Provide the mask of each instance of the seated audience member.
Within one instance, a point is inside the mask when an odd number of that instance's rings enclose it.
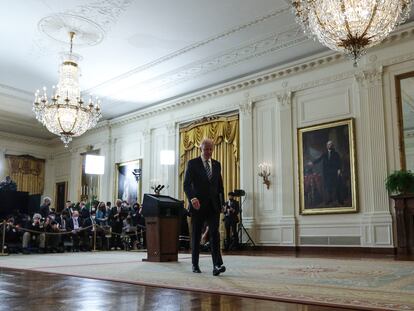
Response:
[[[21,234],[18,229],[19,227],[16,223],[14,218],[15,217],[12,216],[8,217],[6,222],[5,237],[5,245],[8,253],[16,253],[20,250],[21,246]],[[3,232],[0,232],[0,237],[2,233]]]
[[[60,216],[60,221],[59,226],[61,230],[66,230],[66,225],[68,221],[71,217],[71,215],[68,210],[63,210]]]
[[[58,216],[56,220],[58,222],[59,226],[59,231],[62,232],[67,232],[67,224],[69,220],[72,217],[69,215],[69,211],[68,209],[64,209],[61,214],[59,218]],[[66,234],[62,234],[61,237],[61,242],[63,249],[66,243],[66,245],[70,244],[71,239],[70,235]]]
[[[123,238],[124,249],[127,250],[132,249],[130,248],[137,249],[137,229],[133,224],[132,218],[129,214],[123,221],[123,226],[122,230]]]
[[[107,214],[108,216],[110,209],[111,211],[111,207],[112,203],[109,201],[106,202],[106,208]]]
[[[45,229],[47,233],[51,233],[46,236],[46,246],[48,250],[49,251],[54,253],[62,251],[61,250],[61,236],[57,233],[60,233],[59,226],[57,222],[50,217],[48,217],[45,223]]]
[[[79,212],[78,211],[74,211],[71,218],[67,221],[66,226],[66,230],[71,232],[71,235],[73,243],[73,251],[79,251],[80,249],[80,242],[82,231],[81,233],[82,224],[82,220],[79,216]]]
[[[100,202],[98,205],[96,213],[96,223],[101,226],[104,226],[108,224],[108,220],[106,207],[105,202]]]
[[[96,225],[96,213],[93,209],[88,217],[84,218],[83,217],[83,222],[82,227],[86,230],[84,230],[82,235],[81,236],[82,239],[81,248],[82,251],[89,251],[93,248],[92,247],[90,242],[93,237],[93,233],[96,228],[94,225]]]
[[[12,180],[10,176],[6,176],[4,180],[0,182],[0,191],[17,191],[17,184]]]
[[[131,207],[129,203],[130,202],[128,202],[124,200],[122,203],[122,209],[124,212],[125,213],[129,213],[131,211]]]
[[[23,253],[27,254],[30,253],[29,246],[35,246],[35,244],[39,246],[39,251],[44,253],[45,249],[45,236],[43,224],[41,221],[41,217],[42,218],[40,214],[37,213],[33,215],[33,222],[25,229],[29,229],[31,232],[26,231],[23,235],[22,241],[22,245]]]

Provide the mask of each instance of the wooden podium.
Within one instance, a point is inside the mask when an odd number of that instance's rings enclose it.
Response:
[[[147,258],[142,260],[144,261],[157,262],[178,261],[179,232],[180,228],[179,223],[183,202],[167,196],[151,194],[144,194],[143,207],[143,215],[145,219],[146,227],[147,251]]]
[[[397,235],[397,255],[409,255],[414,254],[414,195],[398,195],[390,197],[395,200],[396,223]]]

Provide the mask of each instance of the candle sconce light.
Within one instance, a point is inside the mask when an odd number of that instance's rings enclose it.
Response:
[[[258,165],[259,169],[258,177],[259,176],[263,178],[263,184],[265,184],[267,188],[268,190],[270,186],[270,182],[269,177],[271,175],[270,170],[271,165],[269,163],[263,162]]]

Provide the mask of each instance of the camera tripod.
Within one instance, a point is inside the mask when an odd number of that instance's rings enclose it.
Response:
[[[254,246],[256,246],[255,243],[246,228],[244,227],[242,219],[242,205],[244,200],[242,200],[242,196],[245,196],[245,191],[241,190],[236,190],[234,191],[237,195],[236,196],[240,197],[240,211],[238,229],[237,235],[239,240],[239,247],[240,249],[246,246],[250,243]],[[243,232],[244,232],[248,239],[244,242],[243,241]]]

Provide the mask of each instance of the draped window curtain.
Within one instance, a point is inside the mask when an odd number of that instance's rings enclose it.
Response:
[[[8,167],[8,174],[14,182],[16,182],[18,191],[22,191],[29,192],[29,194],[43,194],[44,189],[45,173],[45,160],[35,158],[31,156],[26,156],[4,155],[7,161]]]
[[[212,158],[221,163],[224,188],[224,195],[227,200],[227,193],[239,188],[240,179],[239,156],[239,115],[232,115],[234,116],[219,117],[205,121],[194,123],[180,129],[180,145],[179,149],[180,163],[179,171],[180,189],[180,198],[184,200],[185,196],[183,189],[184,176],[187,162],[191,159],[200,156],[200,143],[205,138],[209,138],[213,140],[215,145]]]

